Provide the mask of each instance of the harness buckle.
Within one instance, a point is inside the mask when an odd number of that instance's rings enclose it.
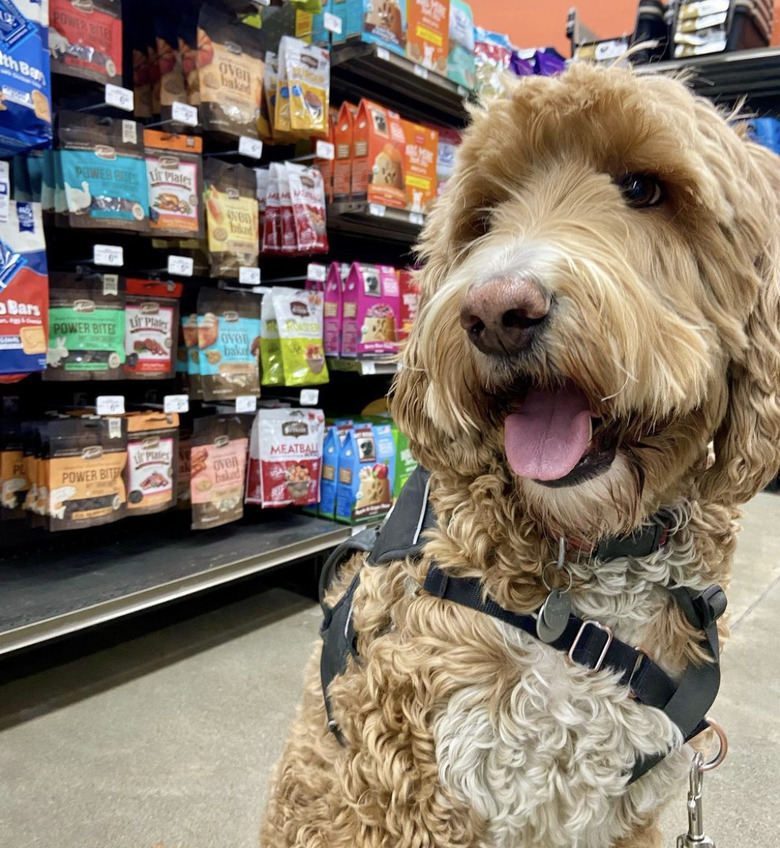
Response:
[[[701,627],[704,631],[711,625],[718,620],[725,611],[727,606],[727,599],[724,591],[719,584],[713,584],[694,597],[692,600],[693,605],[701,621]]]
[[[594,620],[585,619],[580,627],[572,643],[567,655],[569,660],[575,664],[574,653],[586,628],[590,625],[596,628],[606,634],[606,642],[595,665],[590,667],[593,672],[597,671],[601,668],[609,648],[613,640],[613,633],[610,627]]]
[[[629,692],[629,698],[633,700],[638,700],[638,697],[633,687],[634,678],[639,674],[645,660],[650,660],[650,658],[646,651],[639,645],[634,647],[637,652],[637,658],[626,685],[628,686]]]

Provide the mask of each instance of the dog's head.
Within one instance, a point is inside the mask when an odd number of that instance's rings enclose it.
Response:
[[[780,160],[743,137],[710,103],[694,97],[681,82],[661,77],[639,77],[628,70],[576,65],[559,78],[526,78],[508,96],[475,113],[460,150],[456,169],[422,236],[421,305],[395,388],[394,411],[421,462],[435,472],[458,475],[462,492],[485,474],[501,484],[503,495],[549,532],[594,535],[627,531],[663,504],[687,495],[733,504],[747,500],[768,481],[780,465]],[[707,446],[714,439],[716,462],[707,469]]]

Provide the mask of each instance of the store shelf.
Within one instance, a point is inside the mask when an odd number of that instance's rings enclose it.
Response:
[[[363,97],[367,97],[399,112],[404,117],[422,122],[460,127],[465,125],[468,115],[466,107],[468,92],[466,88],[406,58],[376,44],[362,42],[356,38],[333,46],[331,56],[331,86],[356,104]]]
[[[329,370],[340,372],[346,372],[359,374],[362,376],[385,375],[391,375],[397,373],[400,364],[396,361],[387,359],[373,360],[342,359],[328,358],[327,362]]]
[[[38,545],[19,553],[0,556],[0,655],[123,616],[131,614],[330,549],[350,537],[351,527],[290,512],[256,512],[257,520],[207,531],[190,532],[188,514],[173,513],[91,529],[89,541],[76,538],[82,531],[65,534],[40,534]]]
[[[413,243],[418,236],[424,220],[422,214],[364,201],[358,202],[339,202],[328,205],[328,230],[354,235],[408,244]]]
[[[640,74],[660,73],[669,74],[679,74],[682,70],[691,73],[691,85],[698,94],[720,102],[732,102],[746,96],[749,101],[780,98],[780,47],[756,49],[662,62],[636,67],[636,72]]]

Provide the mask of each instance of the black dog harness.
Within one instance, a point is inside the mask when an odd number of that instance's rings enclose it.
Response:
[[[703,633],[702,645],[713,659],[700,665],[689,664],[679,681],[675,681],[641,650],[616,639],[609,628],[591,619],[581,619],[571,613],[563,633],[549,646],[566,653],[571,661],[594,671],[609,670],[620,675],[619,683],[630,688],[632,697],[640,703],[662,710],[679,728],[686,742],[710,726],[705,716],[716,697],[720,685],[719,646],[716,622],[726,608],[726,596],[720,586],[714,585],[702,591],[675,586],[667,587],[690,623]],[[437,524],[428,496],[429,474],[418,468],[409,480],[380,531],[364,530],[336,549],[325,564],[320,583],[321,600],[337,568],[357,551],[369,552],[366,565],[377,566],[408,557],[420,558],[423,548],[422,534]],[[330,728],[343,745],[343,739],[332,714],[328,688],[333,679],[346,671],[349,655],[359,663],[351,608],[361,575],[359,570],[345,593],[331,609],[322,601],[324,617],[321,633],[324,640],[321,663],[321,679]],[[537,616],[509,611],[486,597],[480,579],[450,576],[435,563],[428,570],[422,589],[437,597],[482,612],[537,638]],[[603,540],[590,555],[605,562],[623,556],[646,557],[662,547],[669,534],[661,521],[653,521],[626,537]],[[670,752],[666,751],[642,758],[634,765],[629,783],[635,781]]]

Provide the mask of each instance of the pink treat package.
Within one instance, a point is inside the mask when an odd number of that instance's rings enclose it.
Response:
[[[280,201],[279,169],[281,166],[277,163],[271,163],[269,170],[269,176],[267,180],[267,186],[263,219],[262,252],[267,255],[278,255],[281,251],[281,224]]]
[[[326,226],[325,195],[322,173],[316,168],[308,168],[288,162],[285,165],[290,188],[298,253],[305,254],[327,253],[329,247]]]
[[[346,264],[333,262],[329,267],[325,284],[324,299],[324,323],[323,328],[325,353],[326,357],[341,357],[342,322],[343,318],[342,296],[350,266]]]
[[[280,409],[260,409],[253,423],[249,449],[249,466],[247,478],[246,502],[266,507],[307,506],[319,502],[324,430],[324,415],[321,410]]]
[[[400,304],[399,285],[395,270],[392,266],[352,263],[342,295],[342,324],[341,357],[371,358],[392,355],[398,353],[397,329]]]

